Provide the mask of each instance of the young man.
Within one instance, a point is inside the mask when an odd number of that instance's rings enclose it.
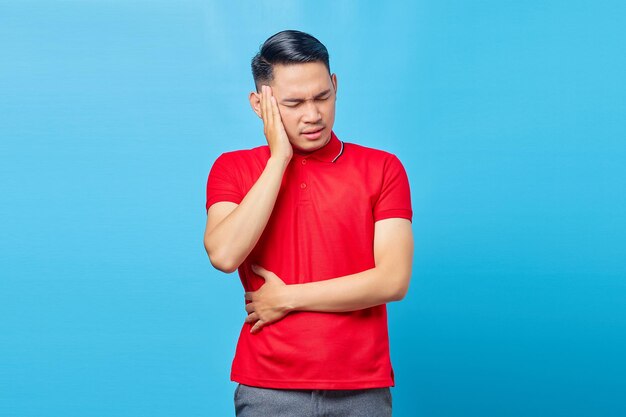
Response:
[[[413,250],[411,199],[407,175],[399,159],[391,153],[339,140],[333,129],[338,78],[330,72],[328,51],[317,39],[303,32],[288,30],[269,37],[251,63],[256,89],[248,98],[255,113],[262,119],[267,145],[223,153],[215,161],[208,176],[206,208],[208,214],[204,242],[212,266],[228,274],[237,270],[245,292],[245,309],[248,314],[241,330],[231,371],[231,380],[238,383],[234,397],[237,416],[391,416],[391,386],[395,386],[389,351],[386,304],[405,297],[411,274]]]

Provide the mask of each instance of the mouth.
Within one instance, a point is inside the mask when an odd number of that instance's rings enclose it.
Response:
[[[307,139],[312,140],[318,139],[321,135],[321,134],[324,129],[323,127],[315,130],[311,130],[303,132],[302,131],[302,135],[306,137]]]

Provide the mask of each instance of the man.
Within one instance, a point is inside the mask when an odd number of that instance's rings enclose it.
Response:
[[[333,129],[337,88],[337,74],[331,74],[327,49],[315,38],[303,32],[289,30],[275,34],[266,41],[251,62],[256,91],[248,96],[253,110],[262,119],[267,145],[220,154],[213,164],[207,182],[207,220],[204,242],[212,266],[228,274],[237,270],[245,292],[245,309],[248,314],[241,330],[231,371],[231,380],[238,382],[234,397],[237,416],[391,416],[391,386],[395,386],[389,352],[386,303],[401,300],[407,292],[411,274],[413,249],[411,200],[407,175],[399,159],[391,153],[339,140]]]

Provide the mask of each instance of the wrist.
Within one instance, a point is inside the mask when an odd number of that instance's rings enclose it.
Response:
[[[286,295],[285,300],[285,304],[284,308],[287,313],[299,310],[298,309],[298,300],[299,284],[294,284],[290,285],[285,285],[285,293]]]
[[[285,169],[289,163],[291,159],[290,157],[282,156],[271,155],[267,163],[269,165],[275,165],[279,166],[283,169]]]

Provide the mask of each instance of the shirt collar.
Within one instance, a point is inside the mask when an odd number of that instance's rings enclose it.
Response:
[[[313,158],[325,162],[331,163],[336,161],[344,151],[344,143],[338,139],[335,133],[331,129],[331,137],[328,143],[321,148],[311,152],[303,152],[293,148],[293,156],[297,158]]]

